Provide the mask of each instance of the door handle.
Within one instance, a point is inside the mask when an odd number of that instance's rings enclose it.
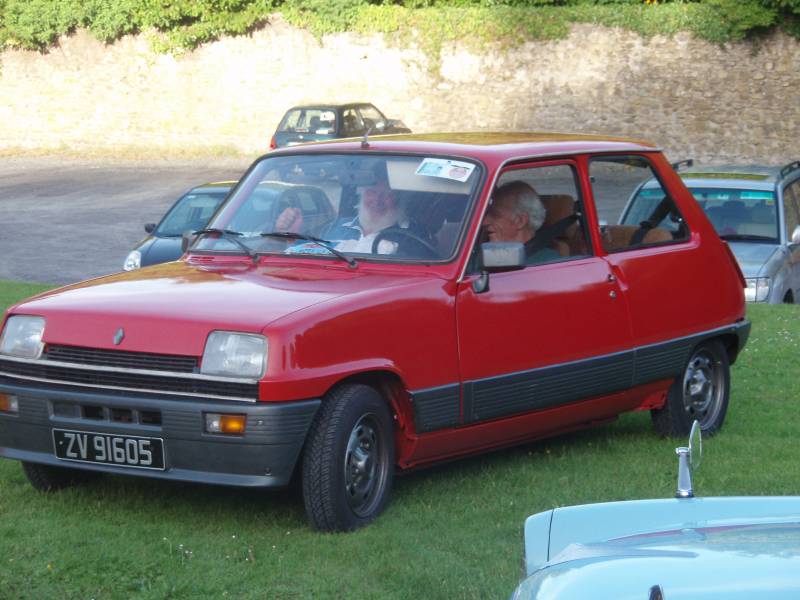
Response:
[[[613,283],[615,283],[617,280],[616,276],[610,273],[609,273],[607,277],[608,282]]]
[[[617,296],[617,294],[615,290],[613,290],[609,292],[609,296],[611,299],[615,299]]]

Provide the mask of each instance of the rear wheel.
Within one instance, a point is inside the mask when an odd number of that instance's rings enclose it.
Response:
[[[368,524],[382,512],[388,503],[391,491],[394,465],[394,450],[392,418],[386,403],[376,390],[366,385],[354,384],[336,388],[324,399],[312,425],[303,457],[302,472],[303,496],[307,515],[315,528],[326,531],[349,531]]]
[[[652,419],[656,430],[661,436],[684,436],[689,434],[693,421],[697,420],[703,433],[711,435],[720,429],[726,416],[730,390],[730,376],[728,354],[719,340],[708,340],[695,347],[681,374],[671,386],[664,406],[651,412]]]
[[[49,492],[84,483],[95,479],[99,477],[101,473],[27,462],[22,462],[22,469],[28,480],[34,488],[42,492]]]

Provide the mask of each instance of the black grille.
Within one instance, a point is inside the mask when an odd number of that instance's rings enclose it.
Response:
[[[48,345],[44,355],[44,359],[82,364],[113,367],[190,373],[194,372],[197,366],[197,358],[193,357],[111,350],[95,349],[60,345]]]
[[[148,375],[120,372],[97,371],[50,365],[45,361],[34,363],[17,362],[0,359],[0,370],[8,374],[31,377],[57,382],[65,382],[103,387],[110,386],[167,393],[176,392],[201,396],[207,395],[258,399],[258,384],[240,383],[221,381],[212,381],[156,375]]]

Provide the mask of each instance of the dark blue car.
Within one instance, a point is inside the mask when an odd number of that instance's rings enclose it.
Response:
[[[373,105],[368,103],[352,103],[339,105],[331,104],[319,104],[296,106],[288,110],[284,116],[270,142],[270,149],[310,142],[338,138],[359,137],[369,131],[371,135],[405,133],[412,133],[400,120],[389,119]]]
[[[123,269],[128,271],[155,264],[176,260],[183,254],[182,245],[182,236],[185,232],[203,229],[236,182],[227,181],[206,184],[192,189],[177,200],[158,224],[149,223],[144,226],[145,230],[149,235],[145,238],[129,253],[124,262]]]

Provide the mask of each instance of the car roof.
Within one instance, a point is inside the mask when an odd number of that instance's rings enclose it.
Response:
[[[338,110],[349,107],[364,106],[375,106],[371,103],[365,102],[333,103],[321,102],[323,103],[311,103],[294,106],[287,110],[287,113],[294,110],[311,109],[319,109]]]
[[[598,135],[559,133],[517,132],[455,132],[451,133],[403,134],[372,136],[368,137],[368,150],[373,152],[426,153],[483,159],[490,156],[500,160],[542,157],[591,152],[660,151],[657,147],[646,141],[629,138]],[[273,150],[270,154],[291,154],[366,151],[362,146],[362,138],[351,140],[332,140]]]
[[[740,183],[745,182],[763,182],[773,185],[800,168],[800,162],[794,162],[783,166],[749,165],[727,165],[708,167],[694,167],[689,170],[678,172],[684,181],[688,179],[697,180],[723,180]]]
[[[196,193],[216,191],[227,191],[231,189],[238,181],[220,181],[218,182],[214,182],[206,183],[196,187],[192,188],[191,192]]]

